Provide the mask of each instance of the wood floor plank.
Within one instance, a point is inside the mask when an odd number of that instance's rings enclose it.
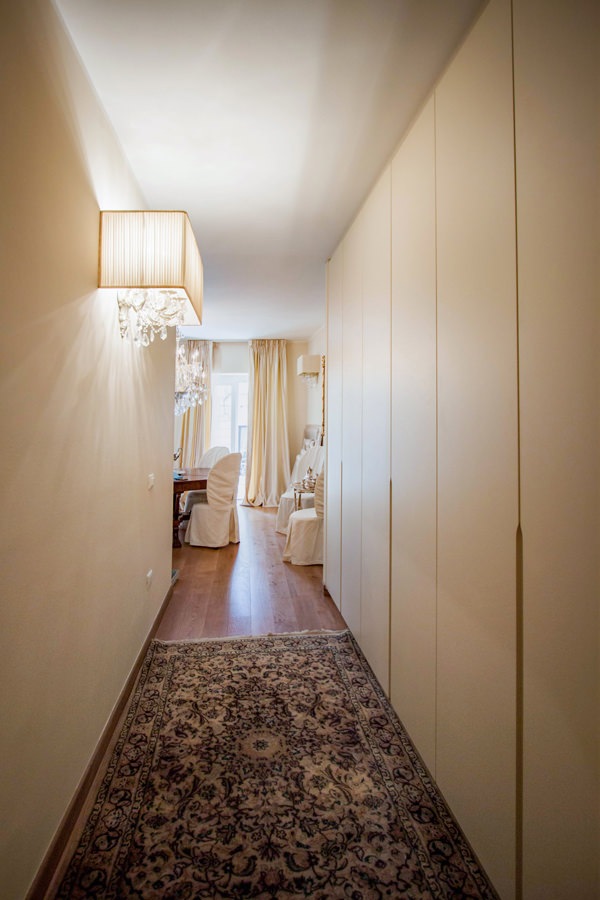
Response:
[[[294,566],[282,560],[285,537],[275,531],[276,510],[240,506],[238,510],[240,525],[240,543],[215,550],[185,545],[173,551],[173,568],[178,570],[178,580],[156,635],[160,640],[191,640],[204,638],[328,629],[342,629],[347,626],[330,597],[323,593],[322,566]]]

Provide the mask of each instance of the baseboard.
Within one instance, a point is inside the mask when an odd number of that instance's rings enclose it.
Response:
[[[64,854],[68,841],[82,810],[120,719],[132,692],[150,644],[155,635],[168,603],[171,598],[178,574],[174,571],[170,586],[144,643],[140,651],[84,773],[26,896],[26,900],[44,900],[49,889],[56,870]]]

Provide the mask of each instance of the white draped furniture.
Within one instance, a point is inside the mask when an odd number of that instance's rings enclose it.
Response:
[[[218,460],[229,454],[229,448],[225,446],[213,446],[204,452],[197,467],[204,468],[212,468]]]
[[[198,468],[212,468],[218,460],[229,454],[229,448],[222,446],[213,446],[204,452],[198,464]],[[190,491],[186,493],[182,512],[184,517],[188,518],[192,508],[197,502],[206,503],[206,490],[199,490],[197,491]]]
[[[317,476],[322,471],[324,462],[324,447],[319,444],[315,444],[301,451],[297,457],[292,471],[291,482],[285,492],[281,495],[276,521],[276,531],[287,535],[289,518],[294,509],[294,482],[301,482],[310,467]],[[302,508],[314,507],[314,492],[300,494],[300,500]]]
[[[237,490],[241,460],[241,453],[231,453],[218,460],[211,469],[207,479],[206,502],[198,502],[192,507],[190,520],[184,540],[191,545],[215,548],[226,546],[230,542],[239,543],[239,526],[237,510]]]
[[[292,513],[289,518],[287,539],[282,559],[295,565],[315,565],[323,563],[324,509],[324,476],[322,471],[316,482],[314,496],[314,507],[299,510]]]

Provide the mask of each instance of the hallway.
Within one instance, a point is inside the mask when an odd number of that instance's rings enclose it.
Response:
[[[246,507],[241,504],[238,508],[240,529],[240,542],[217,550],[183,545],[184,530],[179,533],[183,546],[173,551],[173,567],[179,574],[170,600],[157,630],[156,638],[160,640],[191,640],[216,637],[281,633],[320,629],[333,630],[346,628],[346,624],[331,599],[322,592],[322,566],[293,566],[282,561],[285,536],[275,532],[276,509]]]
[[[600,406],[598,402],[600,313],[600,4],[595,0],[463,0],[443,5],[430,0],[325,1],[311,6],[260,0],[269,29],[250,5],[217,0],[139,6],[132,1],[25,0],[2,5],[2,101],[5,114],[2,230],[4,311],[0,372],[3,526],[2,637],[3,680],[0,881],[4,900],[22,900],[55,866],[127,696],[150,638],[165,646],[240,643],[218,635],[252,635],[244,642],[336,644],[340,632],[286,636],[288,632],[347,626],[504,900],[600,897]],[[318,570],[285,566],[270,510],[240,509],[242,542],[219,551],[184,547],[174,558],[167,526],[172,506],[175,328],[146,348],[121,339],[119,287],[98,287],[100,213],[187,210],[206,272],[202,338],[227,346],[252,339],[289,341],[290,454],[298,450],[303,424],[315,421],[293,362],[306,353],[326,356],[326,598]],[[90,68],[74,37],[82,18],[90,41]],[[423,27],[405,33],[407,7]],[[122,127],[101,98],[106,84]],[[128,136],[140,138],[140,156],[127,152]],[[222,114],[224,145],[210,137]],[[462,8],[464,29],[444,26]],[[219,374],[243,371],[225,360],[222,353]],[[184,130],[167,127],[178,106]],[[35,479],[35,505],[24,498]]]

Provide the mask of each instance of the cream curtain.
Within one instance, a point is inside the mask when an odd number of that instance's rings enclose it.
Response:
[[[187,347],[188,355],[197,349],[201,363],[205,366],[207,381],[207,395],[203,403],[187,409],[181,418],[175,449],[182,448],[182,452],[178,465],[183,468],[198,466],[201,457],[205,450],[210,447],[212,361],[213,355],[213,342],[207,341],[187,340]]]
[[[286,340],[254,340],[249,342],[250,356],[248,445],[246,479],[246,504],[256,506],[276,507],[290,480],[289,448],[287,431]]]

